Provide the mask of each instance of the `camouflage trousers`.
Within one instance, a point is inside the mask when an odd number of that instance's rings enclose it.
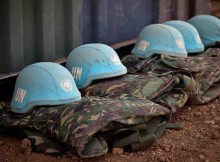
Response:
[[[145,99],[129,100],[108,99],[95,97],[90,97],[88,98],[84,98],[80,101],[67,105],[47,107],[36,107],[31,113],[24,115],[19,115],[10,112],[10,108],[3,104],[0,104],[0,128],[6,128],[15,129],[26,134],[27,138],[32,142],[33,149],[40,152],[58,155],[64,155],[69,152],[76,153],[81,157],[85,158],[99,156],[104,154],[108,151],[108,147],[107,143],[109,142],[115,146],[125,147],[129,146],[135,150],[142,149],[153,144],[156,138],[160,136],[167,126],[166,125],[169,118],[170,110],[160,105],[154,103]],[[144,135],[143,140],[139,140],[141,134]],[[120,139],[120,141],[114,141],[114,139]],[[116,136],[120,135],[121,139],[118,137]],[[127,141],[123,139],[127,137]]]

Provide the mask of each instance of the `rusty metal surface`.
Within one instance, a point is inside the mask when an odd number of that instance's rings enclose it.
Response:
[[[220,1],[218,0],[211,0],[211,14],[219,18],[220,18]]]

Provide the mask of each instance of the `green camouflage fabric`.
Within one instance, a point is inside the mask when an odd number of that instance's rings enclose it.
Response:
[[[71,157],[71,156],[76,154],[75,149],[72,149],[71,146],[69,146],[64,143],[58,141],[55,137],[51,137],[46,134],[36,130],[32,129],[23,129],[19,131],[19,135],[17,130],[18,137],[19,136],[20,136],[22,132],[23,136],[22,134],[23,139],[28,139],[31,143],[31,150],[41,153],[54,156],[65,157]],[[13,131],[13,134],[16,134],[16,131]],[[23,149],[27,149],[29,148],[25,148]],[[12,133],[11,131],[10,133]]]
[[[62,154],[62,150],[57,150],[60,145],[55,146],[50,142],[55,139],[74,151],[81,157],[85,158],[99,156],[105,154],[108,150],[108,146],[105,138],[101,135],[127,128],[139,125],[147,124],[156,117],[164,117],[169,116],[170,110],[160,105],[154,103],[145,99],[130,100],[120,99],[121,100],[93,97],[85,97],[81,101],[75,102],[69,105],[56,106],[38,107],[28,114],[22,115],[11,113],[9,108],[5,106],[0,106],[0,127],[13,129],[14,128],[25,131],[28,129],[43,133],[46,136],[40,136],[37,132],[27,133],[29,139],[35,147],[37,147],[38,151],[44,151],[47,153]],[[154,123],[151,127],[157,127]],[[168,120],[170,118],[166,118],[162,121]]]
[[[220,62],[210,57],[195,57],[181,58],[176,60],[176,61],[171,57],[162,57],[163,61],[168,65],[173,67],[173,68],[186,70],[187,71],[191,73],[195,81],[196,81],[195,88],[190,91],[189,92],[189,98],[188,103],[193,104],[203,104],[208,102],[212,100],[220,95],[220,85],[219,81],[220,71]]]
[[[207,49],[203,52],[195,54],[197,55],[195,56],[203,57],[216,58],[214,59],[218,58],[219,60],[220,54],[220,48],[209,48]],[[219,44],[220,46],[220,41]]]
[[[218,42],[217,45],[218,48],[208,48],[205,52],[198,54],[198,56],[205,57],[213,57],[211,58],[215,59],[215,62],[217,59],[219,64],[220,62],[220,42]],[[220,81],[220,76],[218,76],[216,80],[216,82]]]
[[[172,73],[173,69],[165,64],[160,58],[160,55],[155,55],[146,59],[141,59],[136,56],[130,55],[126,55],[128,56],[123,57],[121,61],[127,68],[128,72],[128,73],[133,74],[138,74],[136,73],[143,74],[152,74],[160,76],[162,74],[168,73],[166,72]]]
[[[81,90],[81,93],[86,96],[95,96],[113,98],[122,99],[126,96],[130,98],[142,98],[150,100],[154,102],[162,104],[172,109],[172,111],[176,111],[177,109],[182,107],[186,102],[188,98],[186,94],[182,90],[173,91],[173,88],[179,84],[179,78],[178,78],[171,74],[163,75],[159,76],[153,75],[127,74],[129,75],[126,75],[114,78],[106,79],[95,82],[90,86],[83,90]]]
[[[208,102],[220,95],[220,86],[219,82],[220,76],[220,64],[219,60],[210,53],[211,49],[196,57],[174,57],[163,55],[156,55],[151,57],[147,59],[142,60],[134,56],[129,55],[123,58],[122,62],[128,69],[128,73],[139,73],[147,75],[152,75],[152,74],[160,76],[166,74],[171,74],[180,80],[178,87],[184,91],[188,96],[188,104],[203,104]]]

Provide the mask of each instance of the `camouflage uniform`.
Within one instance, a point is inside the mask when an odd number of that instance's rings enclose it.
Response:
[[[162,104],[162,103],[166,106],[167,106],[171,107],[173,111],[176,111],[176,109],[182,107],[185,103],[187,100],[187,95],[182,91],[177,89],[173,91],[173,88],[179,84],[179,79],[173,75],[169,74],[161,76],[151,75],[145,75],[135,74],[129,75],[130,74],[119,77],[107,79],[95,82],[84,90],[81,91],[82,94],[86,96],[96,96],[103,97],[116,98],[120,99],[125,97],[126,96],[132,98],[143,98]]]
[[[147,140],[139,146],[137,139],[129,144],[123,146],[132,145],[130,146],[135,148],[133,149],[143,148],[149,144],[154,142],[156,137],[160,135],[165,129],[168,118],[163,118],[168,116],[170,112],[168,109],[145,99],[129,100],[117,100],[94,97],[84,98],[80,101],[75,102],[69,105],[65,105],[54,107],[38,107],[28,114],[24,115],[20,115],[11,113],[9,108],[5,106],[0,106],[0,126],[7,128],[18,128],[21,130],[25,130],[29,129],[34,131],[29,131],[29,139],[39,151],[43,151],[47,153],[59,154],[59,147],[63,144],[50,144],[55,139],[64,144],[66,148],[70,148],[78,153],[79,156],[84,158],[98,156],[105,154],[108,150],[106,137],[117,136],[118,133],[122,133],[124,137],[137,135],[137,132],[141,131],[144,132],[145,136],[149,136],[151,140]],[[121,146],[125,143],[121,141],[116,141],[114,146]],[[44,134],[45,136],[38,135],[39,132]],[[61,151],[66,151],[65,149],[61,149]],[[57,146],[58,150],[55,150]]]
[[[189,95],[188,103],[193,104],[201,104],[206,103],[220,95],[220,85],[218,84],[220,77],[220,65],[218,57],[217,58],[212,56],[214,54],[210,54],[210,49],[208,51],[198,55],[197,57],[174,57],[163,55],[156,55],[147,59],[142,60],[134,56],[129,55],[123,58],[122,61],[125,66],[127,66],[129,73],[139,73],[147,75],[163,75],[169,73],[178,78],[180,82],[179,87],[181,89]]]
[[[202,57],[206,57],[211,58],[215,60],[217,59],[220,60],[220,42],[216,42],[216,43],[215,47],[217,48],[209,48],[205,51],[201,53],[199,53],[195,56]]]

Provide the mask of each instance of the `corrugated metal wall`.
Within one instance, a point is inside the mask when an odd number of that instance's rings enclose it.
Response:
[[[152,6],[155,2],[158,6],[158,2],[154,0],[135,0],[137,1],[131,0],[97,0],[95,1],[90,1],[91,5],[88,4],[83,6],[91,6],[92,12],[90,19],[92,20],[90,26],[85,26],[83,31],[87,31],[87,34],[82,38],[86,38],[85,43],[92,41],[95,42],[104,42],[108,44],[111,44],[131,39],[136,38],[137,34],[146,24],[151,24],[154,19],[153,17],[154,13],[158,14],[158,10],[153,10]],[[90,38],[86,37],[89,31]],[[86,17],[88,20],[88,16],[85,12],[84,14]],[[86,22],[85,17],[83,23]],[[92,25],[92,30],[90,29]]]
[[[174,19],[183,20],[187,20],[195,15],[202,14],[210,14],[210,0],[160,0],[159,21],[158,19],[159,22],[164,22],[168,20],[176,20]]]
[[[0,0],[0,19],[1,23],[0,28],[1,35],[0,39],[1,43],[0,50],[1,58],[0,65],[0,72],[13,72],[19,70],[25,66],[34,62],[43,61],[51,61],[60,58],[65,57],[68,52],[74,47],[82,43],[80,31],[80,16],[82,9],[83,2],[79,0],[13,0]]]
[[[0,0],[0,50],[0,73],[6,73],[15,72],[32,63],[42,61],[53,61],[57,59],[66,57],[73,48],[83,43],[96,42],[100,42],[108,44],[112,44],[125,41],[130,39],[134,39],[142,28],[148,24],[152,23],[157,15],[158,11],[152,9],[153,5],[158,6],[158,0],[97,0]]]
[[[61,58],[65,58],[73,48],[81,44],[93,42],[98,42],[105,43],[110,45],[130,40],[135,39],[142,28],[149,24],[176,18],[186,19],[190,16],[189,12],[190,4],[194,1],[200,2],[199,5],[194,5],[193,13],[190,15],[200,12],[204,13],[204,11],[207,7],[207,0],[135,0],[0,0],[0,79],[12,72],[16,72],[20,70],[24,67],[32,63],[42,61],[53,61]],[[199,10],[198,6],[205,9]]]
[[[211,11],[212,15],[216,16],[216,17],[220,18],[220,1],[218,0],[211,0]]]

